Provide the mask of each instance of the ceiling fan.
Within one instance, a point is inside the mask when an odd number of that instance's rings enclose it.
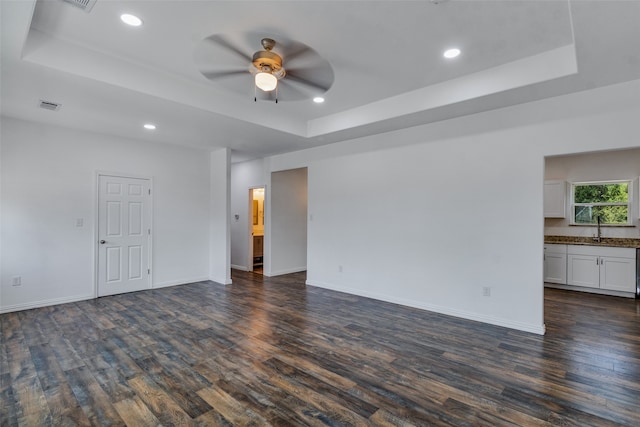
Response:
[[[272,37],[263,37],[260,41],[263,49],[250,54],[231,38],[217,33],[204,39],[197,46],[194,57],[198,70],[208,79],[223,88],[242,93],[253,90],[254,100],[262,99],[292,101],[308,99],[321,95],[330,89],[334,80],[333,70],[330,64],[314,50],[303,43],[290,41],[283,37],[277,42]],[[258,39],[254,34],[248,34],[244,36],[245,41]]]

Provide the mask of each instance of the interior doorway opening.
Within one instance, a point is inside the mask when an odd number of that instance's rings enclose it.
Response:
[[[265,224],[264,218],[265,206],[265,187],[258,187],[249,189],[249,209],[250,215],[248,216],[249,220],[250,237],[249,242],[249,260],[248,265],[250,271],[261,274],[263,273],[264,261],[264,246]]]

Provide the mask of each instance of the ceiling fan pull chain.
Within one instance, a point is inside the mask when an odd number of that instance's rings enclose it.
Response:
[[[257,90],[255,84],[253,85],[254,91],[254,102],[257,102],[257,92],[256,92]]]
[[[276,85],[276,95],[275,102],[277,105],[278,101],[278,88]]]

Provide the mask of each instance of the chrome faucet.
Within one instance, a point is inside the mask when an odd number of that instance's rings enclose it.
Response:
[[[602,239],[601,234],[601,217],[599,213],[597,216],[597,237],[593,237],[593,240],[596,242],[600,243]]]

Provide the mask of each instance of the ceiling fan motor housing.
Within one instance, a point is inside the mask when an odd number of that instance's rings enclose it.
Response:
[[[279,79],[284,77],[284,70],[282,67],[282,58],[278,55],[270,51],[262,51],[256,52],[253,56],[252,62],[258,73],[259,72],[264,72],[272,74]]]

